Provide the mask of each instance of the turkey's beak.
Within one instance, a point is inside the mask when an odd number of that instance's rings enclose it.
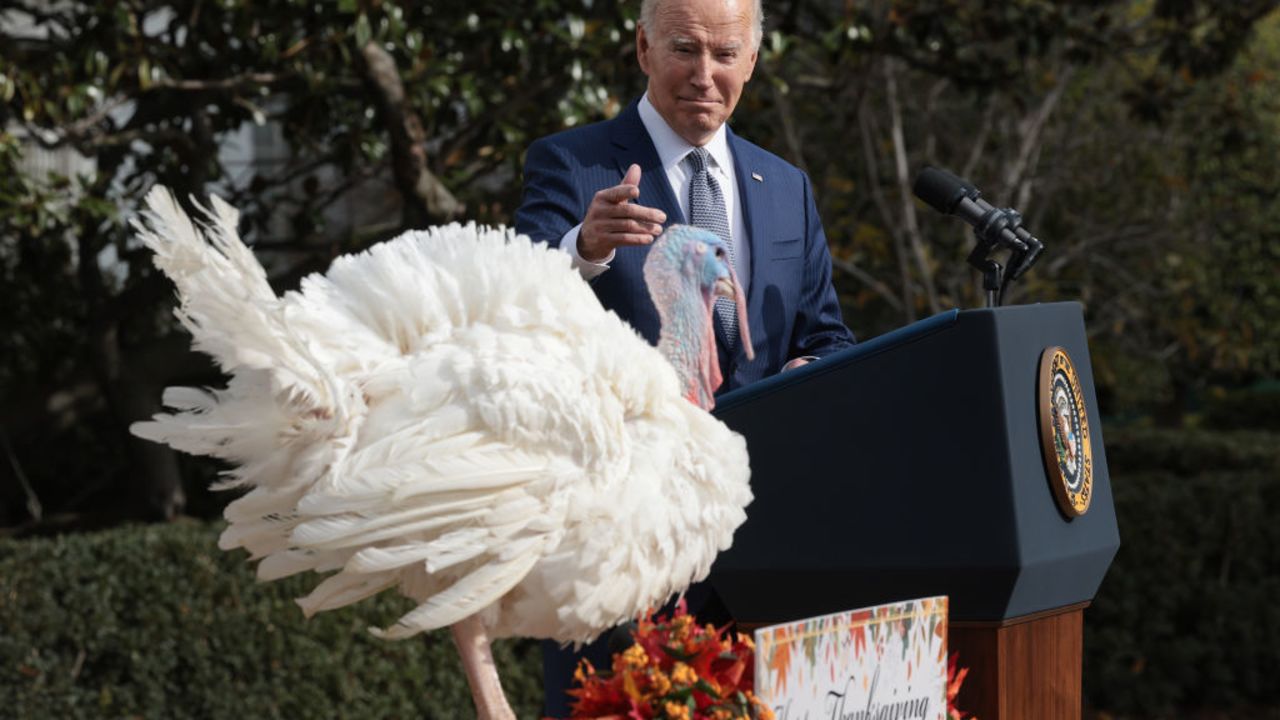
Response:
[[[713,293],[717,296],[726,298],[732,300],[736,300],[736,285],[730,277],[722,277],[716,280]]]
[[[745,296],[739,283],[734,270],[730,265],[728,277],[718,277],[713,290],[715,295],[733,300],[736,306],[738,319],[738,334],[748,360],[754,360],[754,349],[750,338]]]

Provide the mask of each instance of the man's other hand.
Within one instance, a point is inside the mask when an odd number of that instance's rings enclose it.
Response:
[[[595,194],[584,219],[577,240],[579,256],[586,260],[596,263],[605,260],[617,247],[632,245],[647,245],[662,232],[662,224],[667,220],[663,211],[628,202],[639,196],[641,169],[639,165],[632,163],[619,185],[601,190]]]
[[[783,372],[797,368],[808,364],[818,358],[811,356],[803,356],[794,358],[785,364],[782,369]]]

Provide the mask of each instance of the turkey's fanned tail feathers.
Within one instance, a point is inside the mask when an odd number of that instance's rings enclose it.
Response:
[[[311,403],[313,411],[322,413],[340,411],[341,394],[331,387],[336,380],[320,367],[301,339],[294,337],[284,319],[279,300],[270,286],[264,269],[238,236],[238,212],[216,196],[211,199],[211,208],[199,208],[203,221],[198,228],[167,189],[157,186],[147,194],[147,223],[134,222],[140,240],[153,251],[155,264],[176,284],[181,302],[176,314],[192,336],[194,347],[212,356],[224,370],[231,371],[244,367],[269,370],[285,388],[292,388]]]

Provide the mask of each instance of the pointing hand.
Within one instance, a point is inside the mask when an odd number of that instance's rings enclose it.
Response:
[[[641,169],[639,165],[633,163],[628,169],[620,184],[600,191],[595,194],[584,219],[577,239],[579,255],[585,260],[599,262],[608,257],[617,247],[647,245],[662,232],[662,225],[666,220],[666,214],[660,210],[629,202],[639,196]]]

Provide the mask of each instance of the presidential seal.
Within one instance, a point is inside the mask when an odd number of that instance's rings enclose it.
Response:
[[[1069,519],[1082,515],[1088,510],[1092,496],[1093,472],[1091,440],[1087,412],[1078,376],[1067,351],[1060,347],[1048,347],[1042,354],[1039,366],[1038,385],[1038,413],[1041,444],[1048,478],[1059,509]]]

